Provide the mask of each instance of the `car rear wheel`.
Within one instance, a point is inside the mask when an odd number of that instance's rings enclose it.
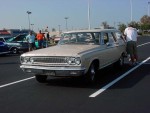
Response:
[[[122,68],[124,64],[124,56],[121,56],[117,62],[115,63],[115,67],[120,68]]]
[[[35,75],[37,81],[41,83],[45,83],[47,79],[47,75]]]

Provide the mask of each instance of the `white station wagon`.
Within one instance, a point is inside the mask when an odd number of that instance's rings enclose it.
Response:
[[[95,81],[95,77],[97,70],[101,69],[112,64],[117,64],[120,68],[124,63],[124,55],[126,51],[126,44],[123,39],[121,35],[122,35],[121,32],[115,29],[96,29],[94,30],[87,30],[71,31],[63,33],[61,38],[59,42],[56,46],[53,46],[46,48],[33,51],[22,54],[20,58],[21,64],[20,69],[21,67],[24,72],[35,73],[36,80],[39,82],[44,82],[46,81],[48,76],[63,77],[67,77],[84,76],[89,82],[93,82]]]

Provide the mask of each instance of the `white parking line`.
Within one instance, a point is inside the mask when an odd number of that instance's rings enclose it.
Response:
[[[143,46],[149,44],[150,44],[150,42],[149,42],[136,46],[139,47]]]
[[[29,78],[28,78],[17,81],[6,84],[0,86],[0,88],[1,88],[15,84],[29,80],[35,78],[34,76]]]
[[[150,57],[147,58],[147,59],[143,61],[139,64],[134,67],[119,77],[108,84],[97,91],[89,96],[90,97],[96,97],[97,96],[106,90],[117,82],[123,78],[136,69],[143,64],[149,60],[150,60]]]

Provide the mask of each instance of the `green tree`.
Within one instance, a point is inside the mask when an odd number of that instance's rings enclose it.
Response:
[[[149,30],[150,28],[150,24],[142,24],[141,27],[142,30]]]
[[[150,16],[146,15],[145,15],[140,19],[141,23],[141,29],[144,30],[149,30],[150,28]]]
[[[144,15],[140,20],[142,24],[150,24],[150,16],[146,15]]]
[[[135,28],[138,29],[140,28],[139,22],[131,21],[133,22],[128,23],[131,25]]]
[[[105,28],[109,28],[109,26],[107,22],[105,21],[106,22],[102,22],[101,25]]]
[[[125,24],[121,23],[118,25],[118,29],[123,33],[125,29],[127,26]]]

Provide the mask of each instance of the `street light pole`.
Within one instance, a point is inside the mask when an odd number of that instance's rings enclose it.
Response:
[[[130,0],[130,4],[131,10],[130,9],[131,13],[130,11],[131,17],[131,23],[133,21],[132,14],[132,0]]]
[[[62,25],[58,25],[59,29],[59,37],[60,35],[60,26]]]
[[[29,31],[30,29],[30,17],[28,16],[32,13],[29,11],[27,11],[28,17],[29,27]]]
[[[91,29],[90,16],[90,0],[88,0],[88,29],[90,30]]]
[[[150,2],[148,2],[148,16],[150,16]]]
[[[68,28],[67,21],[68,17],[65,17],[66,23],[66,29],[68,32]]]
[[[32,28],[32,32],[33,30],[33,28],[34,24],[31,24]]]

